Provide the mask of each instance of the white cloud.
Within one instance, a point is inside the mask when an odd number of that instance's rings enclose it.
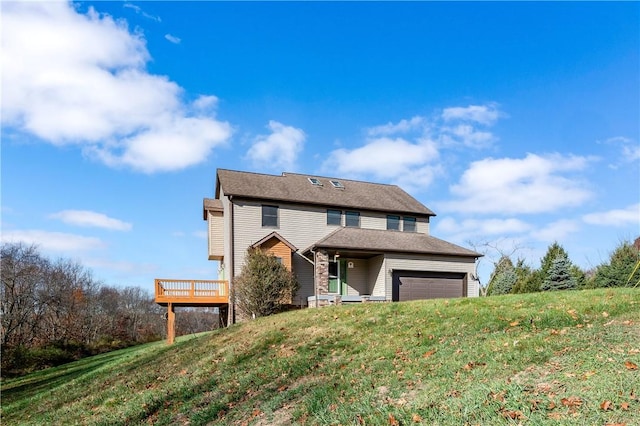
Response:
[[[94,250],[104,248],[105,244],[98,238],[84,236],[73,234],[57,232],[52,232],[40,230],[13,230],[3,231],[1,236],[2,242],[9,243],[15,243],[22,242],[26,244],[32,244],[36,245],[45,251],[65,253],[73,252],[77,252],[81,253],[90,250]]]
[[[514,237],[524,238],[526,233],[532,230],[531,225],[519,219],[512,218],[504,219],[500,219],[496,218],[484,220],[473,219],[457,220],[449,216],[438,220],[435,224],[433,234],[446,236],[446,238],[460,243],[464,245],[466,241],[483,240],[498,237],[503,237],[508,235]]]
[[[193,230],[192,235],[197,238],[206,240],[208,237],[208,232],[203,230],[199,230],[201,231],[194,231]]]
[[[178,37],[174,36],[170,34],[165,34],[165,39],[174,44],[179,44],[181,43],[181,39]]]
[[[633,139],[621,136],[619,136],[610,138],[605,141],[606,144],[616,145],[620,146],[622,153],[622,161],[627,162],[632,162],[640,160],[640,144],[634,141]]]
[[[181,99],[184,90],[166,77],[149,74],[144,66],[151,59],[142,34],[129,32],[126,23],[98,13],[92,8],[85,14],[80,14],[67,2],[12,2],[3,4],[2,49],[3,124],[36,136],[45,141],[56,145],[75,144],[91,155],[111,166],[127,166],[147,173],[180,169],[205,161],[212,149],[228,140],[231,134],[231,125],[216,119],[214,111],[199,111],[196,104],[184,104]]]
[[[500,116],[500,113],[497,108],[496,104],[491,103],[486,105],[472,105],[465,107],[455,107],[445,108],[442,113],[442,117],[446,122],[451,121],[468,121],[477,123],[488,126],[494,124]]]
[[[333,151],[323,165],[324,172],[347,177],[375,176],[378,180],[389,181],[400,184],[401,181],[404,187],[428,186],[439,171],[438,167],[429,164],[438,158],[438,151],[434,143],[427,139],[421,140],[417,143],[413,143],[401,138],[392,139],[387,136],[369,140],[364,146],[353,149],[340,149]]]
[[[83,210],[65,210],[50,215],[49,217],[60,220],[65,223],[77,226],[86,227],[95,227],[113,230],[124,231],[128,231],[132,229],[132,225],[129,223],[109,217],[101,213]]]
[[[157,22],[161,22],[161,18],[158,16],[152,15],[147,13],[138,6],[131,3],[126,3],[122,6],[125,8],[128,8],[133,10],[138,14],[144,17]]]
[[[460,124],[452,127],[442,127],[440,130],[440,139],[444,145],[455,145],[460,144],[467,147],[476,148],[484,148],[489,147],[496,139],[492,132],[478,130],[473,126],[469,124]]]
[[[390,122],[384,125],[376,126],[368,129],[367,132],[369,136],[385,136],[392,135],[400,133],[406,133],[419,128],[425,123],[424,117],[416,116],[408,120],[404,118],[397,123],[392,123]]]
[[[247,156],[256,167],[282,170],[295,170],[297,158],[303,148],[306,136],[303,130],[271,120],[268,125],[272,134],[258,136],[248,151]]]
[[[484,148],[491,145],[496,139],[490,131],[478,127],[493,125],[501,114],[495,104],[448,108],[431,118],[416,115],[411,118],[376,126],[366,129],[368,137],[363,145],[355,148],[342,148],[332,151],[323,163],[321,168],[324,173],[362,179],[373,178],[377,180],[397,184],[410,191],[424,189],[430,185],[435,178],[443,173],[444,167],[436,162],[440,157],[440,151],[447,148],[460,147]]]
[[[459,183],[451,187],[451,191],[459,200],[443,203],[448,210],[470,213],[498,213],[502,214],[551,212],[562,208],[579,205],[591,197],[591,193],[579,179],[565,176],[570,172],[583,170],[589,162],[589,158],[574,156],[564,156],[557,154],[542,156],[529,154],[523,159],[504,158],[500,159],[489,158],[472,163],[462,176]]]
[[[636,144],[634,145],[626,145],[622,147],[623,158],[627,161],[630,162],[636,161],[640,160],[640,145]]]
[[[87,267],[106,270],[112,272],[116,271],[120,273],[124,273],[126,278],[130,278],[131,275],[142,274],[147,274],[156,272],[158,270],[158,266],[150,263],[137,263],[126,261],[117,261],[106,259],[100,259],[88,257],[83,259],[83,262]]]
[[[550,243],[554,241],[563,241],[569,234],[577,232],[579,230],[579,226],[576,221],[568,219],[563,219],[555,222],[551,223],[544,227],[531,232],[532,237],[540,241],[546,242]]]
[[[439,220],[436,228],[439,232],[451,234],[456,233],[471,233],[479,235],[502,235],[528,232],[532,226],[521,220],[513,218],[503,219],[489,219],[485,220],[469,219],[458,221],[450,217]]]
[[[622,226],[640,224],[640,203],[631,205],[623,209],[615,209],[603,212],[599,212],[588,214],[583,216],[583,221],[589,224],[605,226]]]

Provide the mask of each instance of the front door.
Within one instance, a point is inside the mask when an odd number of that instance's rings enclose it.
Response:
[[[329,287],[328,289],[330,294],[336,294],[347,295],[347,275],[346,260],[338,260],[337,262],[331,261],[329,263]]]

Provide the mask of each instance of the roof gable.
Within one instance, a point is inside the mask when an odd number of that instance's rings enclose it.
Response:
[[[278,233],[274,231],[269,234],[260,240],[250,246],[252,248],[257,248],[261,246],[268,241],[272,239],[275,239],[280,241],[288,247],[294,252],[298,249],[291,243],[283,237]]]
[[[273,175],[218,169],[217,174],[216,197],[219,198],[221,188],[225,195],[249,198],[347,208],[401,213],[426,216],[434,216],[436,214],[398,186],[336,178],[331,178],[314,175],[287,173],[280,175]],[[317,178],[322,185],[314,185],[308,178]],[[337,187],[331,181],[339,181],[341,186]]]

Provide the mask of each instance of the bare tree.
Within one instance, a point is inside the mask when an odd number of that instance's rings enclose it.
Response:
[[[39,298],[39,290],[42,286],[44,278],[44,272],[47,268],[48,262],[40,256],[35,246],[20,243],[2,245],[0,254],[1,264],[0,272],[2,284],[0,297],[1,301],[0,309],[1,321],[1,341],[3,349],[7,345],[12,346],[20,344],[30,344],[36,339],[37,331],[43,312],[43,305]]]
[[[518,252],[526,248],[524,245],[513,240],[508,240],[504,238],[492,241],[467,241],[467,244],[473,248],[477,252],[483,254],[483,257],[478,260],[476,264],[476,276],[480,285],[480,296],[487,296],[487,292],[491,277],[485,284],[481,283],[478,269],[483,261],[487,261],[491,262],[493,269],[491,276],[492,278],[501,260],[506,258],[510,259]]]

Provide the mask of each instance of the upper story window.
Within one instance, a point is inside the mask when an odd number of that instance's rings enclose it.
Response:
[[[262,205],[262,227],[278,227],[278,206],[266,205]]]
[[[346,211],[345,214],[345,226],[350,227],[360,227],[360,213],[358,212],[350,211]]]
[[[311,184],[318,186],[323,186],[320,180],[316,178],[311,178],[310,176],[308,179]]]
[[[400,229],[400,216],[391,215],[387,215],[387,230],[392,230],[399,231]]]
[[[334,188],[343,189],[344,189],[344,186],[340,181],[336,180],[330,180],[330,182]]]
[[[403,231],[406,232],[416,232],[416,218],[414,217],[404,217],[403,220]]]
[[[342,222],[341,218],[342,214],[341,210],[334,210],[328,209],[327,212],[327,225],[336,225],[340,226]]]

